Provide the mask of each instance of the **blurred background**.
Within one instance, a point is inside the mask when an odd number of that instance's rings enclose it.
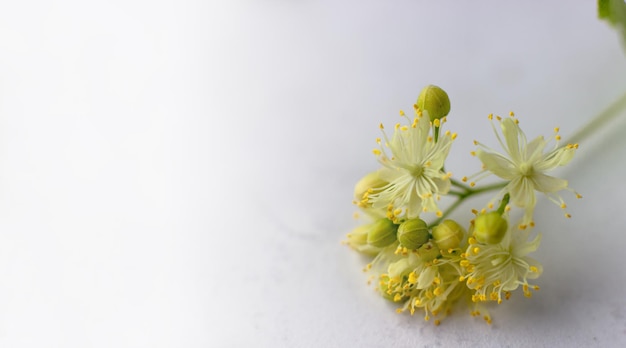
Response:
[[[0,3],[0,347],[214,347],[267,346],[302,347],[567,346],[618,346],[626,342],[626,272],[623,268],[625,186],[623,182],[626,125],[621,119],[601,129],[597,136],[582,143],[576,159],[560,173],[586,198],[579,200],[564,194],[573,218],[568,220],[546,199],[540,200],[536,222],[545,239],[535,256],[546,268],[538,283],[542,289],[530,300],[520,295],[492,310],[495,323],[491,327],[459,310],[438,328],[416,316],[400,315],[366,284],[367,276],[360,271],[367,261],[339,242],[359,223],[353,219],[352,190],[358,178],[378,167],[372,152],[380,123],[396,124],[399,109],[410,110],[421,88],[432,83],[448,91],[452,105],[447,128],[460,133],[446,165],[458,178],[476,172],[481,165],[469,155],[474,138],[495,146],[496,142],[485,115],[516,113],[527,136],[550,135],[557,125],[566,138],[626,92],[626,57],[616,32],[596,18],[596,1],[517,2],[399,1],[110,1],[102,3],[63,0]],[[456,212],[459,219],[468,218],[470,206]]]

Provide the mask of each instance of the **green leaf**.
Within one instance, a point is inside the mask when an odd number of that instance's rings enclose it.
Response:
[[[598,17],[605,20],[609,21],[611,24],[615,24],[612,17],[611,18],[611,13],[610,4],[611,0],[598,0]]]
[[[598,17],[608,22],[621,34],[624,45],[626,49],[626,4],[625,0],[598,0]]]

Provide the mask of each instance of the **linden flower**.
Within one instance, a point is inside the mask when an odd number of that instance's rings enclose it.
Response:
[[[460,279],[466,279],[467,287],[475,291],[471,298],[473,302],[496,301],[501,304],[503,295],[508,300],[511,291],[516,290],[521,284],[525,297],[532,297],[530,289],[539,290],[537,286],[529,284],[527,280],[538,278],[542,272],[542,267],[540,263],[526,255],[534,251],[539,247],[541,238],[540,234],[529,242],[530,229],[518,230],[513,226],[508,231],[501,242],[496,244],[486,244],[477,242],[475,238],[471,237],[466,252],[460,255],[463,259],[460,264],[468,273]]]
[[[390,141],[383,130],[385,145],[381,145],[381,139],[376,139],[381,148],[373,150],[383,167],[379,172],[380,178],[388,183],[384,187],[372,188],[365,193],[363,198],[375,208],[387,209],[387,216],[396,222],[401,217],[410,219],[418,217],[421,212],[432,211],[440,215],[436,202],[440,195],[448,192],[450,188],[450,175],[443,172],[443,166],[451,145],[456,136],[448,131],[435,140],[431,132],[432,125],[426,112],[422,115],[421,111],[415,108],[416,116],[408,127],[398,124]],[[404,117],[410,122],[409,118],[401,111],[400,115]],[[434,125],[439,126],[441,121],[435,120]],[[387,154],[386,147],[392,154]],[[381,123],[380,128],[384,128]]]
[[[447,315],[451,306],[467,288],[460,286],[459,278],[461,269],[455,266],[458,261],[446,257],[455,255],[446,254],[443,258],[437,258],[439,251],[431,243],[418,250],[406,254],[395,252],[395,257],[384,257],[386,269],[381,269],[380,265],[381,259],[373,261],[374,268],[380,270],[379,281],[379,289],[384,297],[395,302],[404,302],[403,306],[397,309],[398,314],[408,310],[412,316],[418,308],[424,311],[424,320],[429,321],[431,315],[436,318],[434,324],[439,325],[441,319]]]
[[[492,123],[496,136],[506,155],[499,153],[475,140],[475,144],[479,147],[474,154],[482,161],[484,170],[476,175],[487,173],[479,178],[493,174],[509,182],[499,195],[508,192],[514,205],[525,209],[521,227],[524,228],[529,222],[532,226],[532,213],[536,204],[536,198],[535,191],[542,192],[551,200],[565,210],[566,206],[563,200],[556,192],[566,189],[576,193],[568,187],[568,181],[544,174],[559,166],[566,165],[573,157],[578,144],[569,144],[565,146],[559,146],[560,135],[558,135],[558,128],[555,128],[555,144],[552,149],[544,153],[548,143],[542,135],[528,143],[525,135],[518,125],[518,121],[511,112],[511,118],[502,119],[498,117],[504,138],[504,143]],[[576,194],[577,198],[581,198],[580,194]],[[490,121],[493,115],[489,115]],[[567,218],[571,216],[566,213]],[[472,182],[471,187],[476,183]]]

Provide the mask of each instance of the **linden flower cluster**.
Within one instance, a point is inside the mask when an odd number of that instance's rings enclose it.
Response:
[[[348,234],[346,243],[355,250],[373,258],[363,270],[371,273],[370,280],[377,284],[376,289],[385,298],[399,304],[398,312],[422,312],[426,321],[432,319],[437,326],[449,314],[454,305],[464,299],[471,304],[471,315],[482,317],[489,324],[492,320],[484,304],[490,302],[500,304],[519,288],[527,298],[540,288],[531,282],[542,274],[542,264],[528,256],[539,247],[541,235],[534,232],[533,214],[537,199],[536,192],[541,192],[563,209],[567,207],[558,191],[569,190],[579,199],[579,194],[569,188],[566,180],[550,176],[549,171],[571,162],[578,144],[562,145],[558,127],[549,139],[540,136],[529,142],[512,112],[507,118],[488,116],[503,152],[499,152],[477,141],[477,149],[470,153],[482,162],[482,171],[458,181],[444,170],[444,164],[457,134],[443,129],[450,109],[450,102],[445,90],[431,85],[421,91],[411,117],[400,111],[404,122],[396,124],[390,136],[380,124],[382,136],[376,139],[378,146],[373,152],[381,166],[377,171],[367,174],[355,186],[355,203],[371,222],[358,227]],[[498,192],[481,210],[473,210],[475,218],[465,223],[446,218],[464,199],[490,191]],[[490,175],[498,176],[503,182],[476,188],[476,182]],[[447,210],[441,210],[440,200],[443,195],[457,199]],[[519,209],[523,216],[515,223],[511,224],[513,209]]]

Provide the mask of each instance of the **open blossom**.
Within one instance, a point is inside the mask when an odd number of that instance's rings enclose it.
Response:
[[[402,126],[397,123],[392,138],[388,139],[383,129],[384,147],[380,138],[376,140],[381,148],[373,150],[383,167],[379,171],[380,178],[388,183],[384,186],[370,189],[363,198],[374,208],[387,209],[388,218],[395,220],[400,216],[404,218],[417,218],[422,211],[439,212],[436,202],[440,194],[446,194],[450,188],[450,178],[443,170],[443,166],[451,145],[456,136],[448,131],[435,139],[431,131],[433,127],[426,112],[422,113],[416,109],[416,116],[410,124]],[[433,122],[436,126],[440,125],[440,119]]]
[[[530,289],[538,290],[537,286],[529,284],[528,280],[538,278],[542,272],[542,267],[539,262],[527,256],[539,247],[541,238],[540,234],[529,240],[531,229],[520,230],[515,226],[508,229],[504,237],[500,242],[492,244],[479,242],[473,236],[469,240],[469,244],[465,253],[461,254],[462,260],[459,264],[465,268],[466,273],[464,277],[468,288],[474,290],[472,297],[473,302],[494,301],[501,303],[504,296],[508,300],[510,292],[522,286],[525,297],[531,297]]]
[[[371,270],[378,273],[378,289],[385,298],[398,303],[402,303],[402,307],[397,309],[398,314],[407,311],[412,315],[417,311],[423,311],[426,322],[433,316],[435,325],[439,325],[440,321],[447,315],[451,307],[468,289],[459,280],[461,268],[456,266],[460,257],[455,254],[446,253],[440,254],[439,250],[430,242],[418,250],[414,250],[407,253],[398,253],[394,245],[383,250],[371,264]]]
[[[549,146],[544,137],[540,136],[529,142],[518,124],[518,120],[512,117],[503,119],[498,118],[500,124],[504,141],[500,137],[494,126],[494,131],[506,154],[502,154],[478,142],[474,143],[479,146],[474,154],[482,161],[484,169],[481,173],[493,174],[509,182],[500,194],[509,192],[512,204],[525,209],[525,213],[522,222],[522,226],[532,222],[532,213],[536,204],[536,198],[535,191],[544,193],[555,203],[565,209],[565,202],[556,192],[566,189],[572,191],[568,186],[568,181],[547,175],[546,172],[567,164],[573,157],[578,144],[569,144],[565,146],[559,146],[560,135],[558,135],[558,128],[555,129],[555,144],[552,149],[545,150]],[[579,194],[575,195],[580,198]]]

